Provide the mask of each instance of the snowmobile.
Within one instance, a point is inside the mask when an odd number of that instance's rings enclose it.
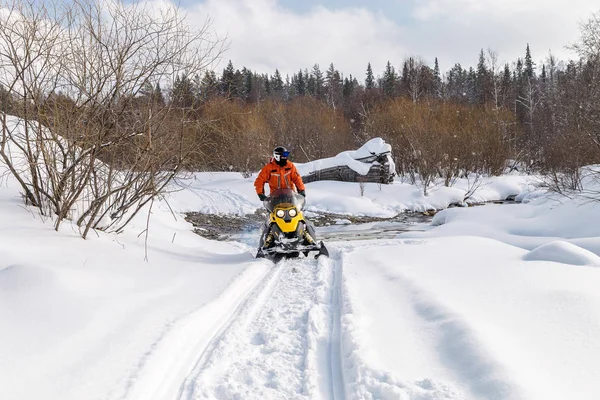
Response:
[[[301,252],[306,257],[313,251],[319,252],[314,257],[325,256],[330,256],[323,242],[317,243],[314,227],[304,217],[302,211],[305,204],[305,197],[288,188],[275,190],[263,203],[269,214],[259,244],[257,258],[268,258],[275,262],[279,261],[284,258],[294,258],[299,257]]]

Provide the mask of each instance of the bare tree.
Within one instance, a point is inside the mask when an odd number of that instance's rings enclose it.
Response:
[[[497,52],[490,48],[488,48],[487,53],[487,63],[489,63],[492,82],[491,88],[492,92],[492,97],[494,102],[494,106],[496,110],[499,108],[500,102],[500,94],[499,73],[498,56]]]
[[[424,85],[426,64],[420,59],[415,59],[414,57],[410,57],[408,61],[408,66],[407,87],[409,95],[413,102],[414,103],[418,102],[424,93]]]
[[[92,228],[120,230],[148,203],[163,191],[182,168],[193,149],[183,145],[189,128],[183,122],[177,130],[165,122],[178,116],[185,120],[186,110],[174,110],[171,105],[148,94],[145,89],[183,73],[194,76],[211,64],[224,51],[224,42],[211,34],[209,20],[199,29],[192,29],[176,7],[165,4],[158,8],[142,2],[105,2],[98,0],[79,0],[41,4],[35,0],[18,1],[12,0],[0,3],[0,66],[2,83],[16,100],[15,113],[19,119],[2,116],[0,155],[20,184],[27,201],[46,215],[54,214],[56,230],[64,219],[72,219],[81,227],[84,239]]]

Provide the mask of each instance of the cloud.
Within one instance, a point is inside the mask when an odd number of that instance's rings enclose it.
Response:
[[[237,69],[244,66],[262,73],[273,73],[277,67],[284,75],[295,73],[301,68],[310,68],[316,63],[320,64],[321,70],[325,71],[332,62],[342,73],[356,75],[360,80],[364,79],[367,63],[371,62],[374,70],[382,70],[388,59],[401,59],[408,49],[403,46],[405,30],[383,15],[371,12],[365,8],[350,8],[339,10],[332,10],[319,6],[306,13],[295,13],[278,5],[274,0],[208,0],[190,9],[192,20],[202,20],[206,14],[210,15],[216,31],[222,34],[226,33],[230,42],[230,49],[224,56],[225,60],[231,59]]]
[[[343,74],[352,74],[360,80],[364,79],[367,63],[371,62],[374,72],[380,75],[389,59],[398,70],[406,56],[419,56],[432,66],[434,57],[438,57],[443,72],[457,62],[465,66],[475,66],[480,49],[492,48],[498,53],[500,62],[511,62],[524,55],[526,44],[530,44],[534,60],[538,61],[546,58],[550,49],[562,59],[573,57],[564,47],[578,39],[578,22],[589,17],[598,7],[590,0],[503,0],[414,0],[398,2],[397,12],[384,14],[370,9],[370,2],[365,1],[365,6],[330,9],[323,6],[312,7],[308,12],[296,12],[283,6],[276,0],[205,0],[199,4],[187,7],[191,20],[201,24],[208,15],[213,19],[215,31],[229,38],[231,48],[225,54],[221,69],[230,58],[236,68],[247,67],[257,72],[272,74],[277,67],[284,76],[318,63],[324,72],[332,62]]]
[[[598,10],[600,6],[590,0],[530,0],[526,1],[516,0],[420,0],[412,13],[415,20],[420,22],[415,24],[416,34],[412,36],[413,40],[406,44],[408,48],[419,48],[430,54],[437,54],[446,68],[457,61],[464,65],[473,66],[477,63],[478,50],[491,48],[499,54],[501,61],[510,62],[524,56],[526,44],[530,44],[534,60],[540,61],[545,59],[550,52],[565,60],[575,56],[564,47],[578,40],[579,34],[578,23],[590,17],[591,13]]]

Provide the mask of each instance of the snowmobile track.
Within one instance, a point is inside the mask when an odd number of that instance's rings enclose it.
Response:
[[[333,263],[330,294],[330,320],[329,343],[329,356],[330,374],[329,378],[330,386],[330,399],[342,400],[345,399],[341,343],[341,327],[342,293],[341,283],[342,267],[341,260],[337,259],[330,261]]]
[[[213,338],[199,356],[195,366],[181,385],[178,398],[183,400],[200,399],[265,399],[345,399],[341,357],[340,332],[341,280],[341,264],[329,259],[301,258],[279,262],[255,288]]]
[[[209,365],[213,357],[217,356],[220,346],[235,329],[234,325],[250,320],[266,300],[273,289],[275,283],[283,272],[283,268],[275,264],[268,273],[245,298],[234,312],[213,337],[200,355],[193,369],[183,382],[179,390],[178,399],[190,399],[194,398],[194,385],[193,380],[200,375]]]

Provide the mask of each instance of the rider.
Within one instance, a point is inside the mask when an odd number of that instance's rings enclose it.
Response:
[[[264,186],[267,182],[269,185],[270,194],[278,189],[285,188],[289,188],[293,190],[296,188],[299,194],[305,197],[305,187],[301,177],[293,163],[288,160],[290,153],[284,146],[278,146],[273,151],[273,156],[268,164],[263,167],[254,183],[256,191],[260,200],[263,201],[268,197],[264,194]],[[267,225],[263,233],[264,243],[261,238],[261,244],[263,248],[270,248],[273,244],[273,234],[269,232],[269,225]]]
[[[284,146],[278,146],[273,151],[273,156],[268,164],[263,167],[254,183],[257,195],[263,202],[267,197],[264,193],[264,187],[265,183],[269,184],[270,194],[276,190],[282,188],[288,188],[292,189],[296,188],[300,195],[305,196],[305,187],[301,177],[297,170],[296,166],[292,162],[288,160],[290,153]]]

